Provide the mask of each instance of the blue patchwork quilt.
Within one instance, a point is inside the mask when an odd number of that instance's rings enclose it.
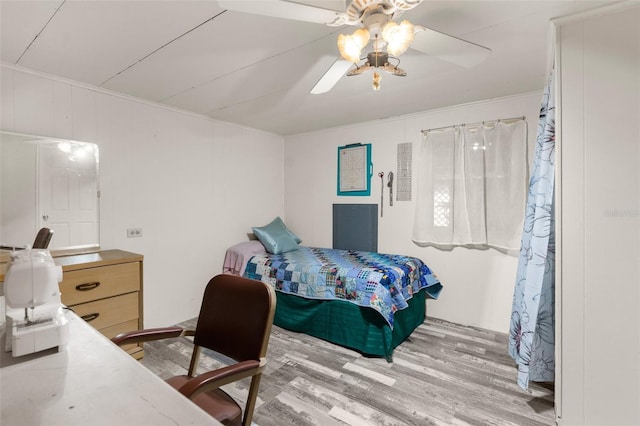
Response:
[[[362,306],[372,308],[381,314],[392,328],[394,312],[408,307],[407,302],[414,293],[424,289],[431,298],[436,299],[443,287],[434,273],[419,259],[407,256],[300,246],[297,250],[275,255],[271,254],[257,255],[250,258],[245,269],[244,276],[251,279],[260,280],[271,285],[278,291],[308,298],[330,300],[343,300]]]

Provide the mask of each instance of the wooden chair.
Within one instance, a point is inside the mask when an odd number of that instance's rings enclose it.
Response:
[[[47,249],[53,234],[53,230],[46,228],[41,228],[37,234],[32,247],[34,249]]]
[[[194,336],[194,349],[187,375],[169,378],[167,382],[223,424],[250,426],[262,373],[266,363],[266,353],[274,315],[276,302],[275,292],[272,287],[262,282],[225,274],[216,276],[210,280],[206,287],[195,331],[174,327],[141,330],[119,334],[111,340],[119,345],[143,342],[178,336]],[[224,355],[236,362],[221,368],[196,375],[198,360],[201,348],[207,348]],[[219,387],[224,385],[251,376],[251,381],[244,413],[238,403]]]

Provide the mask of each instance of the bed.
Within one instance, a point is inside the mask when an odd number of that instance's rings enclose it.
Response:
[[[356,350],[367,356],[383,357],[391,361],[394,348],[404,341],[425,319],[427,298],[436,299],[443,288],[435,274],[419,259],[412,257],[371,252],[310,247],[299,245],[292,249],[270,254],[261,241],[248,241],[228,248],[223,271],[268,283],[276,289],[277,303],[274,324],[289,330],[305,333],[348,348]]]

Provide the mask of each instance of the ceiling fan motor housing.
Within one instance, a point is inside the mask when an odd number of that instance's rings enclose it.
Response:
[[[364,13],[369,9],[377,7],[380,7],[389,18],[390,19],[401,15],[405,11],[413,8],[420,4],[424,0],[345,0],[346,12],[348,19],[350,25],[354,25],[359,22],[362,22]]]
[[[382,67],[388,63],[388,59],[389,57],[388,53],[381,51],[375,51],[367,54],[367,64],[373,67]]]
[[[383,28],[391,19],[390,15],[385,14],[383,8],[380,6],[376,6],[366,10],[362,16],[361,20],[363,25],[367,29],[372,40],[381,39],[381,33]]]

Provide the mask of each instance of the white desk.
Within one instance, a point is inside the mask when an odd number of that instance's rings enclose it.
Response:
[[[66,351],[59,352],[55,349],[16,358],[4,351],[4,332],[1,341],[0,396],[1,404],[0,424],[4,426],[25,425],[186,425],[221,425],[217,421],[200,409],[74,314],[68,312],[69,324],[69,343]]]

